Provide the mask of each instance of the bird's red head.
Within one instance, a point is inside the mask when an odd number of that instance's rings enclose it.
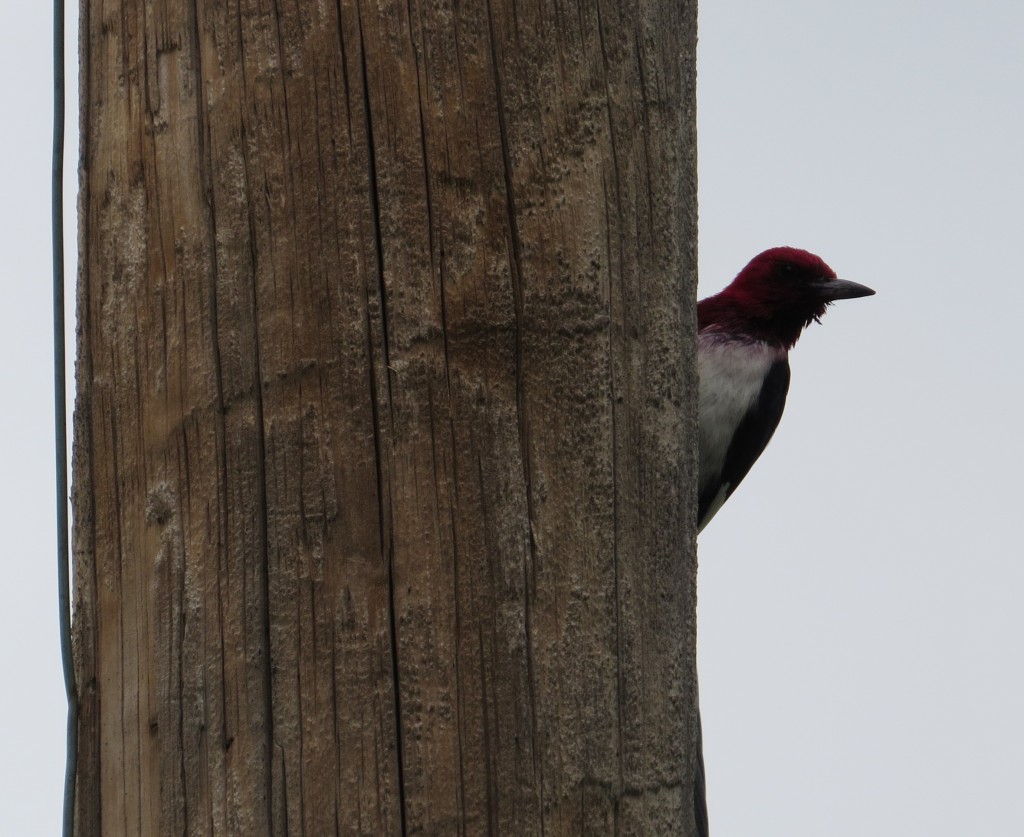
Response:
[[[763,252],[750,261],[727,288],[715,296],[702,301],[698,306],[699,327],[702,331],[709,328],[742,335],[788,349],[795,343],[804,327],[821,317],[829,304],[838,300],[872,295],[875,291],[856,283],[838,279],[835,272],[818,256],[798,248],[778,247]]]

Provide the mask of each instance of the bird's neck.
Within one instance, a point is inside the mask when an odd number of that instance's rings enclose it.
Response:
[[[762,344],[785,351],[791,349],[808,323],[814,319],[817,313],[795,308],[784,308],[768,303],[760,303],[756,300],[733,300],[726,291],[698,303],[698,328],[701,333],[714,332],[727,336],[731,339]]]

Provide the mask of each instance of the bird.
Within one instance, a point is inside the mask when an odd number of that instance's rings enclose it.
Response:
[[[698,532],[702,531],[740,484],[771,439],[782,417],[790,382],[789,353],[806,327],[820,320],[829,305],[837,301],[874,295],[875,291],[865,285],[842,279],[819,256],[795,247],[776,247],[756,255],[724,290],[697,303],[697,359],[699,382],[698,431]],[[709,833],[701,724],[698,704],[694,798],[697,834],[704,837]]]
[[[724,290],[697,303],[698,330],[697,341],[699,392],[698,532],[702,531],[735,490],[770,441],[781,419],[790,383],[788,355],[806,326],[819,321],[832,302],[874,295],[872,288],[840,278],[821,258],[805,250],[779,246],[756,255]]]

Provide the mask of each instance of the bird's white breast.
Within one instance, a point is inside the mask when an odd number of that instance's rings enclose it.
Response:
[[[698,336],[700,485],[701,492],[711,482],[719,479],[730,443],[742,420],[759,396],[766,376],[772,364],[786,356],[784,350],[762,344],[727,340],[716,334],[706,334]]]

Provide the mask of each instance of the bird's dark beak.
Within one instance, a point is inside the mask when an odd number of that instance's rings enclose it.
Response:
[[[815,287],[823,301],[832,302],[837,300],[859,298],[874,295],[875,291],[867,286],[851,281],[834,278],[823,278],[816,281]]]

